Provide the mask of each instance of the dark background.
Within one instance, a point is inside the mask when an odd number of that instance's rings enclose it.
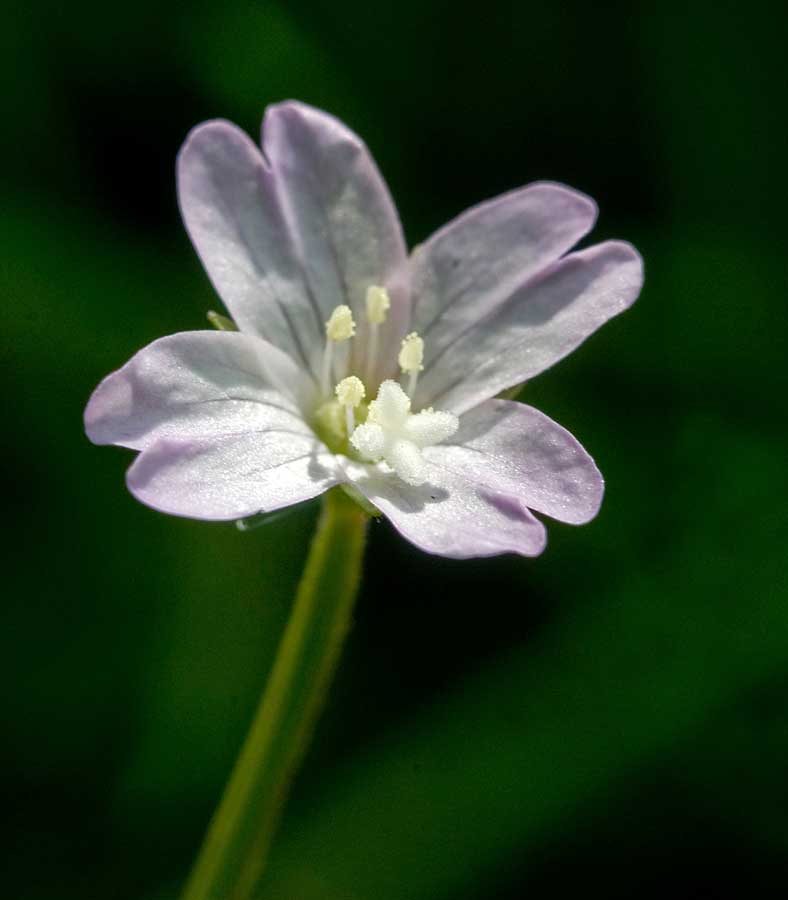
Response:
[[[263,893],[284,900],[481,900],[573,891],[616,897],[762,896],[769,879],[788,876],[788,592],[786,582],[786,304],[784,20],[777,3],[542,3],[198,2],[182,6],[138,3],[15,6],[4,10],[0,49],[4,120],[0,173],[0,296],[2,300],[4,579],[2,606],[2,790],[9,829],[3,843],[1,896],[37,900],[170,900],[176,896],[238,749],[283,626],[315,517],[316,504],[243,536],[235,528],[163,517],[134,502],[122,483],[130,453],[92,447],[82,433],[81,410],[98,380],[158,335],[201,327],[217,301],[180,224],[174,193],[174,156],[189,127],[209,117],[231,118],[256,136],[265,104],[292,96],[332,111],[365,137],[391,187],[412,245],[471,204],[536,179],[561,180],[596,197],[602,212],[592,241],[616,236],[633,241],[646,258],[646,286],[638,303],[553,370],[528,385],[523,396],[578,435],[607,477],[607,496],[599,519],[581,530],[551,523],[549,548],[541,558],[453,562],[421,555],[383,523],[373,524],[357,620],[326,715],[292,796]]]

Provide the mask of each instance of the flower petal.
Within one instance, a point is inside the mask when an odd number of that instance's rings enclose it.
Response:
[[[392,302],[386,323],[381,326],[380,359],[376,371],[378,379],[393,369],[400,336],[404,334],[409,316],[406,251],[399,220],[387,188],[362,140],[332,116],[306,105],[291,101],[268,107],[262,127],[263,150],[276,174],[288,223],[294,234],[310,291],[320,305],[325,320],[337,305],[348,304],[353,311],[360,340],[353,341],[352,371],[363,371],[363,350],[367,346],[366,291],[371,284],[387,288]]]
[[[461,471],[428,464],[425,472],[427,480],[419,486],[410,485],[382,466],[367,466],[351,462],[344,465],[346,475],[353,485],[386,516],[403,536],[421,549],[438,555],[460,559],[490,556],[510,552],[528,556],[540,555],[546,544],[545,527],[515,498],[500,494],[474,482]]]
[[[459,430],[450,443],[432,447],[425,451],[425,456],[437,466],[464,472],[468,478],[501,494],[517,498],[525,506],[567,523],[582,524],[591,520],[598,513],[604,490],[604,481],[591,457],[569,432],[533,407],[507,400],[491,400],[462,415]]]
[[[163,437],[182,440],[277,428],[284,428],[307,435],[311,434],[288,387],[298,381],[298,369],[288,356],[259,338],[234,332],[197,331],[180,333],[159,339],[141,350],[124,366],[104,379],[92,395],[85,412],[85,428],[90,439],[97,444],[115,444],[142,450]]]
[[[206,520],[231,520],[271,511],[315,497],[337,482],[335,459],[313,436],[268,430],[266,431],[198,439],[186,443],[163,438],[139,455],[127,473],[127,484],[132,494],[143,503],[165,513]]]
[[[626,242],[610,241],[564,257],[523,284],[511,297],[485,317],[472,323],[424,367],[414,404],[415,408],[432,405],[460,414],[505,389],[535,376],[568,354],[605,322],[631,305],[637,297],[643,281],[643,263],[636,250]]]
[[[217,291],[241,331],[262,336],[292,356],[310,372],[319,372],[319,356],[324,340],[324,316],[309,293],[278,196],[275,178],[258,148],[244,132],[227,121],[209,121],[192,130],[178,154],[177,177],[179,203],[186,229]]]
[[[413,253],[413,307],[411,327],[426,341],[426,365],[472,324],[507,300],[527,279],[559,258],[593,227],[597,213],[596,205],[589,197],[559,184],[540,182],[506,194],[470,209],[438,231]]]

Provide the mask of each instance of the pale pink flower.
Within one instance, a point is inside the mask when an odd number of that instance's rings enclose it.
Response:
[[[596,207],[588,197],[556,183],[536,183],[476,206],[442,228],[408,257],[398,217],[383,180],[362,141],[332,116],[294,101],[268,107],[263,124],[262,152],[239,128],[225,121],[206,122],[191,132],[178,157],[178,192],[184,222],[203,263],[239,332],[195,331],[155,340],[99,385],[86,408],[85,425],[91,441],[140,450],[126,478],[136,498],[162,512],[208,520],[235,520],[307,500],[340,483],[383,513],[403,536],[428,552],[460,558],[513,552],[533,557],[545,549],[546,529],[530,510],[573,524],[588,522],[599,511],[604,481],[589,455],[567,431],[531,406],[495,398],[501,391],[533,378],[575,349],[588,335],[635,300],[642,285],[642,260],[630,244],[611,240],[571,254],[567,251],[594,226]]]

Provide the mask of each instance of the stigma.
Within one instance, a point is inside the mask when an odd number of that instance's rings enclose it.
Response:
[[[376,399],[369,404],[366,422],[355,428],[350,438],[351,445],[367,461],[375,463],[383,461],[406,483],[416,486],[426,481],[426,462],[422,455],[422,450],[446,440],[456,432],[459,422],[457,416],[448,412],[436,411],[430,408],[415,414],[411,413],[411,400],[399,384],[391,380],[386,380],[380,386]]]

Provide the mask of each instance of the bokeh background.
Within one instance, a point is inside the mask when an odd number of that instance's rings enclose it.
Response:
[[[256,135],[264,105],[291,96],[329,109],[365,137],[393,190],[411,245],[471,204],[538,178],[561,180],[596,197],[602,212],[593,240],[619,236],[635,243],[646,257],[647,286],[635,307],[526,389],[523,396],[578,435],[607,476],[607,496],[600,518],[582,530],[553,524],[543,558],[453,562],[422,556],[381,523],[373,525],[357,619],[326,714],[292,796],[261,896],[289,900],[483,900],[576,890],[616,897],[763,896],[770,879],[788,876],[788,592],[786,582],[786,305],[784,15],[767,3],[414,2],[137,2],[13,5],[4,10],[0,46],[4,131],[0,157],[0,296],[2,300],[4,567],[2,610],[2,687],[3,896],[36,900],[168,900],[175,897],[239,748],[285,620],[316,515],[315,504],[253,532],[161,516],[135,503],[122,484],[130,453],[91,446],[82,434],[81,409],[100,378],[158,335],[200,327],[217,302],[179,221],[174,192],[174,155],[191,125],[226,116]]]

